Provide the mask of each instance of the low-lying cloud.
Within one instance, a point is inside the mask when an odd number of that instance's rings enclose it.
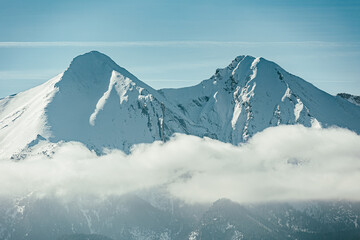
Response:
[[[171,195],[191,203],[201,203],[212,202],[224,197],[241,203],[275,201],[310,200],[335,200],[339,199],[360,200],[360,142],[360,136],[348,130],[338,128],[324,129],[313,129],[300,126],[280,126],[267,129],[257,134],[245,144],[237,146],[206,138],[177,134],[166,143],[156,142],[149,144],[141,144],[134,147],[130,156],[118,150],[110,150],[106,155],[98,156],[81,144],[75,142],[63,143],[55,150],[55,154],[50,158],[41,155],[31,156],[18,162],[9,161],[4,159],[0,161],[0,195],[4,197],[13,197],[32,193],[37,196],[73,197],[86,195],[106,197],[112,195],[119,195],[160,186],[165,187]]]

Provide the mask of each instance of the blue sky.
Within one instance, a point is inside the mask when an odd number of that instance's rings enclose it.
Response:
[[[84,1],[68,0],[59,1],[37,0],[28,1],[8,0],[0,0],[0,97],[22,91],[37,85],[65,70],[73,57],[91,50],[98,50],[110,56],[121,66],[126,68],[143,81],[156,88],[189,86],[208,78],[214,73],[216,68],[225,67],[238,55],[246,54],[263,57],[276,62],[286,70],[303,78],[329,93],[345,92],[360,95],[360,1],[341,0],[301,0],[256,0],[250,1],[216,0],[178,1],[162,0],[142,1],[88,0]]]

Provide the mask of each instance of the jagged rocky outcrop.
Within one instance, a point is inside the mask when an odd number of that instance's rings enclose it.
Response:
[[[352,103],[358,106],[360,106],[360,96],[357,96],[345,93],[338,93],[337,96],[347,100]]]

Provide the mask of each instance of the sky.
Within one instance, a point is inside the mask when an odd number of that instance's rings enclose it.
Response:
[[[0,0],[0,98],[12,94],[28,89],[44,82],[66,69],[73,58],[78,55],[93,50],[98,50],[108,55],[117,63],[154,88],[179,87],[194,85],[211,76],[217,68],[225,67],[238,55],[260,56],[277,63],[290,73],[299,76],[331,94],[342,92],[360,95],[360,1],[350,0],[221,0],[174,1],[166,0],[139,1],[133,0],[126,1],[104,0],[100,1],[88,0],[68,0],[58,1],[36,0]]]

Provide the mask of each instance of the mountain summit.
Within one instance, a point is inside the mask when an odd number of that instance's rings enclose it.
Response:
[[[359,119],[360,115],[359,108],[348,104],[343,100],[325,93],[306,81],[287,72],[276,64],[263,58],[255,58],[251,56],[239,56],[226,68],[216,70],[216,72],[210,79],[206,80],[195,86],[181,89],[166,89],[160,90],[164,96],[184,111],[184,114],[198,124],[207,128],[211,137],[235,144],[246,140],[256,133],[268,127],[283,124],[301,124],[308,127],[323,127],[338,126],[348,128],[359,133],[360,129]]]
[[[360,133],[360,107],[350,103],[342,98],[330,95],[320,90],[304,80],[289,73],[276,64],[263,58],[255,58],[251,56],[237,56],[227,68],[217,69],[212,77],[193,87],[155,90],[118,65],[107,56],[95,50],[73,59],[68,69],[63,73],[43,84],[27,91],[0,100],[0,157],[5,158],[13,156],[19,157],[25,151],[42,141],[54,143],[61,141],[78,141],[100,153],[105,148],[116,148],[128,152],[133,144],[148,143],[158,140],[166,141],[173,133],[184,133],[202,137],[205,136],[234,144],[246,141],[256,133],[268,127],[284,124],[301,124],[308,127],[326,127],[335,126],[344,127]]]

